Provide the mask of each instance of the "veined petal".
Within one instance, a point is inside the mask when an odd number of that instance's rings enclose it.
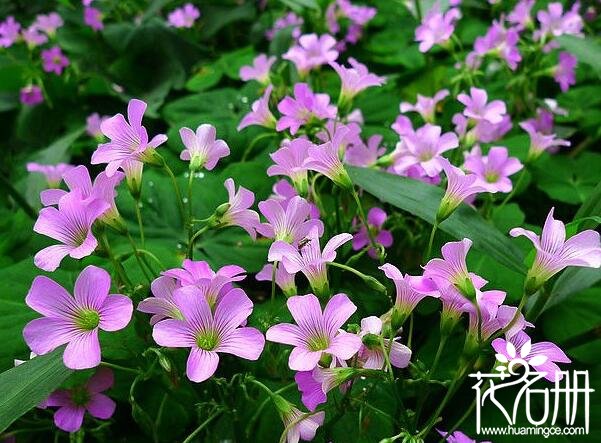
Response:
[[[219,357],[217,353],[212,351],[208,351],[195,347],[193,347],[188,358],[186,373],[189,379],[194,382],[201,382],[206,380],[214,374],[217,368],[219,361]]]

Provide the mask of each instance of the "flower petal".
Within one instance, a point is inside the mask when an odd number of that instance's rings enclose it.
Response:
[[[133,303],[128,297],[118,294],[112,294],[107,297],[99,311],[100,319],[99,327],[103,330],[108,331],[116,331],[125,328],[131,319],[133,310]]]
[[[97,329],[87,332],[81,332],[72,339],[68,344],[63,355],[63,361],[66,366],[71,369],[86,369],[95,367],[99,365],[101,360],[101,355],[100,346],[98,338],[98,331]]]
[[[90,414],[94,417],[101,419],[108,419],[114,414],[116,407],[116,403],[112,399],[107,396],[103,394],[95,393],[97,394],[92,395],[89,401],[86,405],[86,408]]]
[[[198,348],[192,348],[187,361],[187,367],[186,372],[187,376],[191,381],[198,382],[204,381],[211,377],[216,371],[219,361],[219,357],[217,353],[212,351],[208,351]]]
[[[251,327],[244,327],[233,330],[225,339],[223,339],[215,350],[215,352],[222,352],[231,354],[250,360],[257,360],[262,352],[266,340],[259,330]]]

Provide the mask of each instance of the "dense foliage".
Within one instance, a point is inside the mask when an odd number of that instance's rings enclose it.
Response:
[[[477,371],[516,374],[528,369],[545,373],[536,386],[548,386],[562,377],[560,370],[587,370],[598,392],[601,314],[601,152],[601,85],[600,2],[445,0],[209,0],[198,2],[155,0],[16,1],[0,3],[0,142],[2,147],[0,213],[0,439],[22,442],[81,441],[241,441],[408,442],[492,440],[475,432],[475,395],[468,375]],[[589,435],[549,437],[547,441],[599,441],[599,394],[592,394]],[[503,425],[500,411],[483,407],[483,423]],[[493,436],[492,442],[510,442],[518,436]],[[517,395],[512,390],[499,394],[502,402]],[[541,441],[541,435],[518,437],[526,441]],[[532,409],[544,408],[539,397]]]

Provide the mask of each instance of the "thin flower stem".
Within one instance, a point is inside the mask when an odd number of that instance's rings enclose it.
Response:
[[[276,274],[278,263],[279,265],[278,261],[274,261],[274,262],[272,266],[272,271],[271,292],[271,302],[272,308],[275,299],[276,285]]]
[[[182,222],[182,224],[185,224],[186,220],[184,205],[180,190],[175,176],[173,172],[166,162],[163,162],[163,168],[167,173],[171,179],[175,194],[176,194],[176,200],[178,201],[178,205]]]
[[[132,284],[124,270],[122,265],[115,257],[109,244],[108,239],[104,230],[100,236],[101,242],[108,255],[111,262],[115,271],[120,282],[126,286],[131,290],[133,288]]]
[[[543,286],[543,290],[539,294],[533,306],[528,310],[527,314],[528,320],[533,322],[537,320],[549,300],[551,295],[551,291],[550,291]]]
[[[322,411],[323,410],[314,410],[316,411],[304,413],[300,416],[295,420],[294,420],[287,425],[280,436],[279,443],[285,443],[287,438],[288,433],[293,427],[297,425],[302,421]]]
[[[263,410],[271,399],[271,396],[268,396],[259,406],[253,416],[250,420],[246,428],[245,433],[248,439],[254,427],[254,425],[258,418],[261,414]],[[290,384],[283,387],[278,390],[273,392],[274,394],[278,395],[282,393],[291,388],[296,386],[295,382]]]
[[[141,371],[137,369],[126,367],[107,362],[102,361],[100,364],[105,367],[121,371],[126,372],[132,373],[138,375],[142,374],[142,371]]]
[[[387,293],[386,288],[383,284],[378,281],[375,277],[365,274],[349,266],[340,263],[332,262],[327,262],[327,265],[333,266],[344,270],[352,273],[359,277],[367,284],[372,288],[377,290],[385,294]]]
[[[218,410],[218,411],[214,413],[202,423],[190,434],[186,438],[182,443],[190,443],[196,436],[197,435],[212,421],[221,415],[223,411],[222,410]]]
[[[194,243],[198,237],[208,230],[209,229],[209,225],[207,224],[197,231],[190,239],[188,245],[187,257],[189,258],[193,258]]]
[[[264,139],[267,138],[273,137],[278,135],[278,134],[274,132],[272,133],[266,133],[260,134],[253,139],[244,152],[242,156],[241,161],[242,163],[246,161],[253,149],[259,141]]]
[[[412,312],[409,317],[409,327],[408,338],[408,342],[407,346],[411,349],[413,335],[414,323],[414,317]]]
[[[430,257],[432,251],[433,243],[438,227],[438,223],[436,220],[432,226],[432,228],[430,234],[427,248],[424,257],[423,261],[426,262]]]
[[[511,191],[505,198],[497,208],[498,211],[502,208],[511,200],[522,183],[526,175],[526,167],[524,167],[520,173],[520,174],[516,182]]]
[[[389,380],[392,386],[391,387],[398,402],[401,410],[401,414],[404,425],[408,427],[409,420],[405,406],[402,400],[402,397],[399,393],[397,388],[395,379],[389,355],[385,346],[384,339],[380,337],[380,344],[383,354],[388,375]]]
[[[376,252],[381,264],[383,264],[383,255],[381,250],[378,246],[373,235],[373,233],[370,229],[367,220],[360,198],[355,188],[351,187],[351,192],[356,203],[357,208],[359,217],[362,224],[366,230],[369,239],[370,245]]]
[[[127,237],[133,250],[134,254],[135,257],[138,264],[145,276],[145,277],[148,281],[148,283],[152,283],[152,275],[149,275],[147,270],[142,261],[140,257],[140,254],[134,241],[129,232],[127,232]]]
[[[139,248],[138,247],[138,252],[144,255],[149,257],[156,263],[157,263],[161,270],[165,270],[166,268],[162,262],[151,252],[145,249]]]
[[[438,443],[442,443],[446,442],[449,436],[450,435],[461,426],[461,425],[472,413],[475,407],[476,403],[475,397],[470,406],[466,411],[457,421],[446,433],[446,434],[442,436]]]
[[[134,202],[137,221],[140,234],[140,241],[143,249],[145,246],[145,240],[144,229],[142,219],[140,204],[141,204],[140,200],[140,196],[137,196]]]

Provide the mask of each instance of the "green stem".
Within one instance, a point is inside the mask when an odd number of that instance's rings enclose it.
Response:
[[[438,228],[438,223],[436,220],[432,226],[432,228],[430,234],[427,248],[424,257],[423,261],[426,262],[430,257],[433,245],[434,238]]]
[[[505,198],[497,208],[498,211],[502,208],[511,200],[522,183],[524,178],[526,175],[526,167],[524,167],[520,173],[520,174],[516,182],[511,191]]]
[[[134,241],[129,232],[127,232],[127,237],[133,250],[136,260],[145,277],[148,281],[148,283],[152,283],[152,275],[149,275],[147,270],[142,261],[140,257],[140,254]]]
[[[379,259],[382,264],[384,259],[381,248],[377,244],[374,237],[373,233],[369,227],[365,213],[359,196],[355,188],[351,187],[351,192],[356,203],[359,215],[360,220],[366,231],[369,239],[370,245],[374,250],[376,252]]]
[[[186,219],[184,206],[183,201],[179,187],[175,176],[173,172],[166,162],[163,162],[163,169],[166,171],[170,178],[176,195],[176,200],[178,201],[178,205],[182,222],[182,224],[185,224]]]
[[[466,411],[449,430],[447,430],[446,434],[442,436],[438,443],[442,443],[446,442],[448,437],[456,430],[460,427],[463,422],[471,415],[475,407],[476,403],[476,399],[474,399],[471,404],[469,408]]]
[[[132,284],[124,270],[122,265],[115,257],[111,249],[105,232],[103,231],[100,236],[101,242],[108,255],[111,262],[119,280],[123,284],[131,289],[133,287]]]
[[[209,229],[209,225],[207,224],[196,232],[190,239],[188,245],[188,249],[187,254],[188,258],[192,258],[193,255],[194,243],[197,238]]]
[[[253,139],[244,152],[242,158],[241,157],[241,162],[245,162],[255,146],[259,141],[264,139],[267,138],[273,137],[277,135],[277,133],[262,133],[264,134],[260,134]]]
[[[190,434],[186,438],[182,443],[190,443],[209,423],[222,414],[222,413],[221,409],[210,416],[203,422]]]
[[[276,275],[278,263],[278,261],[274,261],[273,265],[272,266],[272,271],[271,292],[271,302],[272,308],[275,299],[276,285]]]
[[[255,422],[257,421],[263,410],[271,399],[271,396],[268,396],[259,406],[253,416],[250,420],[247,426],[245,431],[247,438],[250,438],[250,435],[254,427]],[[295,382],[280,388],[279,390],[272,392],[277,395],[278,395],[293,387],[297,386]]]
[[[145,238],[140,205],[140,198],[138,195],[135,199],[135,211],[138,225],[140,234],[140,241],[143,248],[145,247]]]
[[[126,372],[132,373],[137,375],[141,375],[143,373],[139,370],[119,365],[107,362],[102,361],[104,362],[101,362],[101,366],[107,367],[113,369],[121,371]]]
[[[36,220],[38,215],[37,212],[16,189],[11,183],[4,175],[0,174],[0,183],[6,188],[8,195],[10,195],[18,206],[20,206],[24,211],[32,220]]]
[[[138,252],[149,257],[156,263],[157,263],[161,270],[165,270],[166,268],[162,262],[151,252],[145,249],[139,248],[138,247]]]
[[[375,278],[369,275],[367,275],[351,267],[344,264],[333,262],[328,262],[327,265],[336,267],[352,273],[361,278],[367,285],[376,290],[382,293],[386,294],[386,287]]]
[[[543,287],[543,290],[539,293],[535,303],[534,304],[531,309],[528,310],[527,315],[528,320],[532,321],[532,322],[536,321],[546,305],[549,300],[551,295],[551,291]]]

